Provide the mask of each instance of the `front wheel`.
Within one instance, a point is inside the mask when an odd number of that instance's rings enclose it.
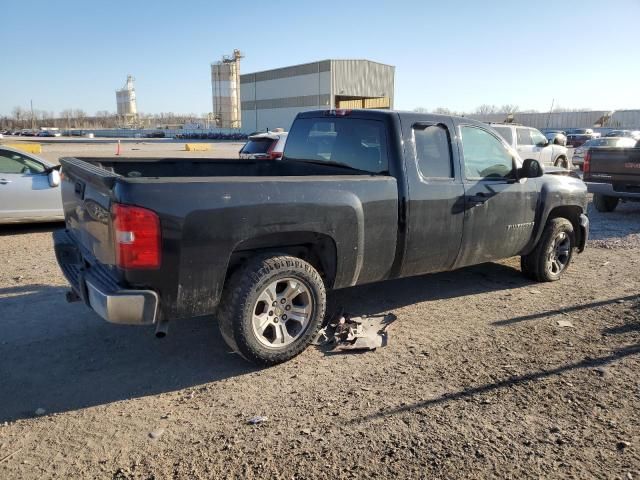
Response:
[[[559,280],[561,276],[571,263],[573,253],[575,246],[575,235],[572,223],[568,220],[564,218],[554,218],[547,223],[540,239],[534,250],[529,254],[521,257],[521,267],[524,274],[528,277],[541,282],[546,282]]]
[[[313,266],[301,259],[289,256],[260,256],[251,260],[231,276],[225,288],[220,308],[219,325],[222,336],[228,345],[235,351],[251,362],[265,366],[274,365],[288,360],[299,354],[310,344],[322,323],[326,307],[326,294],[323,280]]]
[[[567,169],[569,168],[569,166],[567,158],[563,157],[558,157],[554,163],[554,164],[555,167],[559,167]]]
[[[612,212],[617,206],[619,202],[619,198],[605,195],[601,194],[594,194],[593,198],[593,202],[596,209],[600,212],[606,213],[607,212]]]

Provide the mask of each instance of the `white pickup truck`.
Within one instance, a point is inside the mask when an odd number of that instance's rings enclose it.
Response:
[[[521,158],[529,158],[534,159],[544,165],[551,165],[568,169],[571,167],[567,148],[563,146],[551,143],[540,131],[535,128],[517,125],[491,123],[491,127],[499,133],[506,141],[509,145],[517,151]]]

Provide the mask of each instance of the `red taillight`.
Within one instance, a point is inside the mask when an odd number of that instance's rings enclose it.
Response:
[[[587,175],[590,171],[590,157],[591,155],[590,150],[587,150],[584,155],[583,160],[583,173]]]
[[[161,263],[160,241],[161,239],[159,218],[155,212],[140,207],[118,204],[113,204],[112,211],[114,217],[113,224],[115,229],[114,238],[116,254],[116,262],[119,267],[127,269],[150,269],[159,268]]]
[[[283,153],[281,152],[274,151],[274,150],[276,146],[279,142],[278,140],[274,140],[271,144],[266,153],[268,158],[269,159],[274,160],[279,159],[281,158]]]

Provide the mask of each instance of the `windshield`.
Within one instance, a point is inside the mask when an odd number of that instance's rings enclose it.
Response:
[[[369,120],[344,117],[321,118],[302,118],[295,121],[288,136],[284,154],[284,160],[308,161],[315,163],[340,164],[354,169],[378,173],[387,172],[388,164],[385,131],[383,123],[375,120]]]

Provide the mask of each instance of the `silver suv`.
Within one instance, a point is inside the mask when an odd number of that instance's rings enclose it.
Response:
[[[548,139],[538,130],[534,128],[519,125],[499,124],[492,123],[491,127],[499,133],[506,141],[510,146],[516,150],[522,159],[534,159],[542,164],[555,166],[569,169],[571,166],[567,148],[563,146],[550,143]]]

